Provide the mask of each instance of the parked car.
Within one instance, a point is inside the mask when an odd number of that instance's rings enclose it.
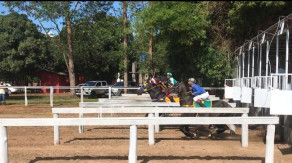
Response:
[[[116,96],[120,96],[123,92],[124,94],[124,89],[112,88],[111,90],[112,95]],[[128,87],[139,87],[137,83],[132,81],[128,81]],[[110,86],[114,87],[124,87],[124,82],[118,82],[113,85]],[[128,93],[135,94],[137,93],[137,90],[135,89],[128,89]],[[109,95],[108,91],[109,92],[108,88],[105,92],[105,95],[109,96],[107,95]]]
[[[80,87],[85,85],[85,83],[81,83],[83,84],[78,84],[77,87]]]
[[[15,93],[21,92],[20,91],[20,89],[14,88],[8,88],[7,92],[8,90],[8,94]],[[7,86],[11,87],[12,85],[9,83],[4,83],[5,86]]]
[[[105,95],[105,89],[96,89],[88,88],[84,88],[83,91],[83,95],[86,96],[92,97],[96,97],[100,95]],[[104,87],[108,86],[107,82],[105,81],[89,81],[87,82],[83,85],[80,86],[89,87]],[[76,95],[79,96],[81,95],[81,90],[79,89],[76,90]]]

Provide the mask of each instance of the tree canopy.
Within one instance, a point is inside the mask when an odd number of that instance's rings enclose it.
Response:
[[[0,57],[0,69],[1,77],[5,79],[9,79],[18,80],[24,81],[26,77],[31,73],[35,72],[39,70],[43,67],[46,67],[46,63],[49,58],[48,43],[44,35],[37,30],[37,26],[28,19],[26,15],[23,14],[21,15],[13,12],[13,13],[4,16],[0,16]]]
[[[72,1],[68,2],[37,2],[27,1],[19,2],[13,1],[4,3],[11,8],[17,7],[22,11],[40,21],[49,21],[57,26],[57,18],[63,18],[64,28],[54,28],[59,32],[57,36],[50,38],[38,31],[36,25],[27,19],[26,15],[14,13],[0,17],[0,39],[5,41],[0,42],[0,67],[1,75],[6,77],[26,75],[30,72],[43,68],[55,71],[61,71],[69,73],[67,59],[69,59],[67,54],[71,54],[76,74],[83,76],[88,80],[102,79],[110,81],[117,78],[117,72],[128,71],[124,68],[130,67],[132,62],[138,63],[139,74],[164,74],[170,70],[177,80],[185,80],[190,77],[203,79],[203,86],[223,86],[224,79],[232,77],[234,57],[233,53],[235,49],[245,41],[257,35],[259,30],[264,30],[278,21],[280,16],[287,16],[292,10],[292,3],[288,1],[249,1],[206,1],[186,2],[172,1],[168,2],[158,1],[128,1],[126,25],[123,25],[123,2],[117,10],[120,14],[114,15],[109,13],[114,3],[109,1],[95,2]],[[126,37],[126,51],[123,50],[123,42]],[[70,29],[68,25],[70,21]]]

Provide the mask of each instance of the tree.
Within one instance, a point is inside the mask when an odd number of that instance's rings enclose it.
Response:
[[[21,2],[12,1],[8,2],[5,2],[5,5],[9,7],[10,9],[17,8],[22,11],[25,11],[28,15],[33,17],[37,19],[40,23],[47,36],[49,31],[42,25],[41,21],[50,21],[55,24],[55,28],[58,32],[60,36],[61,31],[57,22],[58,19],[63,18],[65,26],[67,31],[67,48],[64,44],[58,44],[63,54],[65,63],[69,74],[70,86],[75,86],[74,60],[73,57],[72,34],[71,24],[75,21],[78,21],[80,17],[85,17],[90,18],[91,14],[95,13],[95,11],[100,10],[106,10],[108,5],[111,5],[111,3],[105,2],[83,2],[63,1],[57,2],[35,1]],[[75,89],[71,89],[71,94],[75,96]],[[59,36],[59,42],[61,43],[61,40]]]
[[[128,25],[126,24],[128,24],[127,19],[127,10],[128,6],[126,1],[124,1],[123,4],[123,21],[124,33],[124,37],[123,41],[124,53],[123,51],[124,55],[124,87],[128,87],[128,64],[127,43],[127,35],[128,37],[127,29]],[[125,88],[124,92],[127,93],[127,91]]]
[[[145,42],[148,38],[148,52],[153,59],[146,62],[145,63],[149,65],[144,67],[153,67],[154,72],[164,69],[164,73],[168,70],[173,71],[175,75],[180,76],[184,75],[186,68],[190,65],[186,65],[186,62],[191,61],[194,53],[188,54],[190,47],[194,47],[199,48],[200,43],[206,38],[206,28],[209,23],[206,18],[207,14],[204,9],[207,7],[206,3],[175,2],[153,2],[142,9],[142,11],[137,14],[137,18],[135,22],[135,26],[137,37],[142,44],[147,45]],[[154,59],[157,56],[163,60]],[[167,65],[171,66],[169,69]],[[184,49],[185,46],[188,49]]]
[[[73,33],[72,41],[75,54],[74,57],[75,64],[76,74],[81,74],[88,80],[105,79],[109,82],[115,79],[120,67],[123,67],[118,63],[122,63],[123,51],[122,41],[123,37],[123,19],[108,15],[106,12],[100,12],[95,14],[90,22],[86,21],[82,21],[82,23],[72,25]],[[61,33],[61,37],[65,44],[66,40],[66,32],[64,29]]]
[[[228,27],[232,33],[231,38],[233,38],[233,43],[232,47],[237,47],[243,44],[246,39],[250,39],[258,34],[260,30],[264,30],[275,24],[275,22],[279,21],[279,16],[285,16],[291,13],[292,5],[292,1],[240,1],[236,2],[232,2],[232,7],[229,11],[228,15],[228,19],[230,23]]]
[[[26,77],[27,76],[37,71],[46,66],[46,63],[50,56],[48,50],[48,43],[44,35],[37,31],[37,26],[33,22],[28,19],[26,15],[22,14],[21,15],[13,12],[8,15],[0,16],[0,57],[0,68],[1,78],[9,80],[14,80],[20,83],[24,84]]]

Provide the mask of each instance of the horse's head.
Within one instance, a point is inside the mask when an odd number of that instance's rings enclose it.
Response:
[[[145,82],[140,88],[137,92],[137,95],[142,95],[142,94],[147,92],[149,87],[149,83],[147,82]]]
[[[161,100],[161,98],[164,98],[166,94],[163,90],[164,89],[162,84],[160,83],[148,81],[149,82],[145,82],[138,91],[137,93],[138,95],[142,95],[142,94],[147,92],[149,93],[152,100],[154,99],[155,101],[157,100]]]
[[[190,90],[188,86],[185,86],[187,85],[183,82],[181,82],[177,84],[170,88],[170,89],[172,93],[176,93],[180,99],[180,103],[181,107],[183,105],[193,105],[193,95],[192,95]]]

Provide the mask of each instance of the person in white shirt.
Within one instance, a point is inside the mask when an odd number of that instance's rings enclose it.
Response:
[[[0,105],[5,105],[6,104],[5,97],[5,89],[4,88],[0,88]],[[4,86],[3,81],[0,81],[0,86]]]

